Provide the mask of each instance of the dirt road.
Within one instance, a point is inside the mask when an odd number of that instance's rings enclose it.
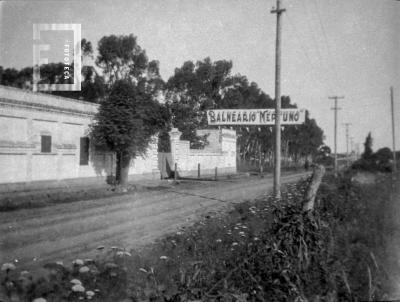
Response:
[[[65,263],[77,257],[83,258],[92,256],[96,248],[101,245],[108,247],[113,246],[124,247],[128,249],[137,248],[151,242],[165,234],[176,231],[179,227],[193,223],[197,218],[210,212],[224,211],[234,203],[253,199],[268,192],[272,189],[272,177],[261,179],[257,177],[250,177],[214,182],[183,183],[163,190],[124,195],[101,199],[81,201],[35,209],[26,209],[10,212],[0,212],[0,264],[6,262],[18,262],[18,266],[31,267],[51,261],[64,260]],[[282,183],[292,182],[304,177],[305,173],[282,176]]]

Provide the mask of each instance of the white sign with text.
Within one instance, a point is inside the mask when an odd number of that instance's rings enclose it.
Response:
[[[275,125],[275,109],[219,109],[217,110],[207,110],[207,116],[208,124],[211,125]],[[281,109],[281,114],[280,116],[282,125],[293,125],[300,124],[304,123],[305,119],[305,109],[299,109],[295,108],[293,109]]]

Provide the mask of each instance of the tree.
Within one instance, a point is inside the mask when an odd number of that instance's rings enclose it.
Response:
[[[115,82],[122,79],[129,79],[136,82],[140,81],[148,67],[148,58],[145,51],[138,45],[136,36],[131,34],[127,36],[121,35],[120,36],[112,35],[101,38],[98,44],[98,50],[99,54],[96,61],[97,66],[101,68],[104,74],[106,83],[110,86]]]
[[[196,135],[196,129],[208,127],[204,111],[210,108],[217,108],[221,101],[223,96],[223,92],[226,87],[232,66],[232,62],[223,60],[212,62],[210,58],[207,58],[199,62],[198,60],[195,65],[192,61],[187,61],[180,68],[176,68],[173,76],[168,81],[166,86],[167,88],[166,96],[168,108],[170,109],[173,127],[176,127],[182,131],[182,138],[190,141],[191,147],[198,148],[206,145],[206,137],[200,137]]]
[[[364,151],[362,155],[362,158],[366,160],[372,159],[371,158],[373,154],[372,146],[373,142],[371,134],[371,132],[369,132],[364,143]]]
[[[144,155],[152,138],[164,125],[164,121],[165,117],[160,104],[156,101],[152,99],[151,95],[143,92],[138,87],[128,80],[118,80],[113,85],[109,97],[101,103],[99,110],[91,127],[91,136],[96,146],[103,146],[116,153],[117,161],[116,181],[122,185],[126,186],[131,159]]]
[[[136,36],[116,36],[112,35],[103,37],[99,42],[99,54],[95,62],[103,69],[107,88],[109,92],[108,96],[101,104],[90,134],[96,145],[105,146],[117,154],[117,169],[116,173],[117,181],[122,185],[126,185],[131,160],[145,153],[153,135],[166,126],[168,115],[165,107],[159,104],[157,97],[163,84],[159,71],[159,65],[157,61],[149,61],[144,50],[137,44]]]

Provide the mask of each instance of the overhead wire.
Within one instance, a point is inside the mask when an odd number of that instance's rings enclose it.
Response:
[[[291,29],[294,34],[295,38],[303,51],[305,57],[308,62],[309,65],[314,79],[319,82],[324,86],[326,90],[328,90],[327,83],[322,83],[321,81],[321,77],[319,76],[314,64],[305,45],[302,41],[302,37],[300,33],[297,30],[291,18],[289,12],[287,15],[288,22]]]
[[[337,86],[339,90],[341,87],[338,74],[337,67],[335,63],[334,57],[332,53],[330,45],[322,19],[318,5],[316,1],[317,0],[310,0],[313,2],[317,15],[319,23],[319,24],[324,40],[328,53],[330,60],[329,62],[331,63],[332,69],[334,73],[336,85]]]

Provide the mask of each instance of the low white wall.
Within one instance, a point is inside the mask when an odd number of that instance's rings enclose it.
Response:
[[[174,169],[174,164],[177,163],[178,172],[181,177],[198,175],[198,166],[200,163],[200,175],[213,175],[215,172],[215,168],[217,168],[218,174],[236,173],[236,132],[232,130],[222,129],[223,130],[206,129],[197,131],[198,135],[209,134],[208,138],[209,144],[203,149],[190,149],[190,141],[180,140],[181,132],[175,128],[170,131],[171,147],[171,168]]]

